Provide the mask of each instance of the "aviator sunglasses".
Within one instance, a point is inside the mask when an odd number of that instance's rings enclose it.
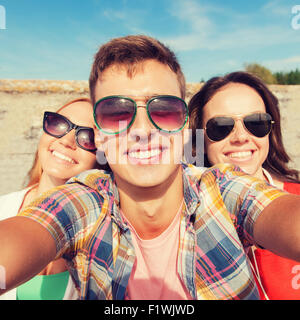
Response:
[[[245,129],[251,134],[258,138],[264,137],[270,133],[272,129],[272,126],[274,123],[270,114],[266,113],[254,113],[241,117],[218,116],[208,120],[204,129],[208,138],[212,141],[216,142],[224,139],[231,133],[234,128],[236,120],[241,119],[243,123]]]
[[[159,130],[170,133],[175,133],[183,129],[188,119],[188,109],[184,100],[178,97],[169,95],[162,95],[156,96],[148,100],[145,106],[138,106],[134,100],[128,97],[120,96],[108,96],[101,99],[94,104],[94,117],[95,123],[98,129],[107,134],[118,134],[130,128],[135,119],[138,107],[142,107],[146,108],[148,117],[152,124]]]
[[[75,139],[77,146],[85,150],[90,151],[96,151],[96,148],[94,140],[94,131],[91,127],[78,126],[73,123],[68,119],[62,115],[57,113],[45,111],[43,121],[43,128],[44,132],[54,137],[59,138],[63,137],[73,129],[75,129]]]

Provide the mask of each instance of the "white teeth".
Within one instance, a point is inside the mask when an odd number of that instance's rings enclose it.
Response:
[[[139,151],[133,152],[129,152],[129,156],[132,158],[143,159],[148,159],[157,156],[161,153],[161,150],[159,149],[153,149],[155,150]]]
[[[229,157],[232,158],[244,158],[249,157],[253,154],[252,153],[251,151],[247,151],[243,152],[234,152],[229,154]]]
[[[52,151],[52,154],[56,157],[63,160],[67,161],[71,163],[75,163],[74,160],[56,151]]]

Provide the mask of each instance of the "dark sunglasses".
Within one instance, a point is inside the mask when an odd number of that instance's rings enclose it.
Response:
[[[251,134],[257,137],[264,137],[270,133],[272,129],[272,126],[274,123],[270,114],[266,113],[255,113],[240,117],[218,116],[208,120],[204,129],[208,138],[213,142],[220,141],[224,139],[231,133],[234,128],[236,120],[241,119],[246,130]]]
[[[107,134],[118,134],[130,128],[135,119],[138,107],[142,107],[146,108],[148,116],[151,122],[157,129],[170,133],[174,133],[183,129],[188,119],[188,109],[184,100],[176,96],[164,95],[156,96],[147,101],[146,106],[138,106],[134,100],[130,98],[122,96],[111,96],[105,97],[96,102],[94,106],[94,117],[95,123],[98,129]]]
[[[59,138],[63,137],[73,129],[75,129],[75,139],[77,146],[85,150],[90,151],[97,151],[94,140],[94,131],[91,127],[78,126],[74,124],[68,119],[62,115],[52,112],[45,111],[44,115],[43,122],[43,128],[44,132],[54,137]]]

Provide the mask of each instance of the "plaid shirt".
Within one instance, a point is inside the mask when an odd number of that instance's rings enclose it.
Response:
[[[253,225],[263,208],[283,193],[255,178],[246,175],[231,165],[219,165],[206,170],[183,164],[184,204],[181,217],[177,269],[179,275],[193,299],[258,299],[259,295],[245,253],[249,245],[253,244]],[[127,225],[122,219],[119,209],[119,197],[113,174],[97,170],[91,170],[71,179],[67,185],[61,186],[45,194],[23,211],[21,215],[34,219],[47,228],[55,240],[57,249],[57,257],[62,256],[68,261],[70,272],[79,290],[81,299],[125,299],[128,281],[135,261],[135,254],[130,231]]]

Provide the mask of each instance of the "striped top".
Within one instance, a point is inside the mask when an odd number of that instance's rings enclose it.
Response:
[[[182,164],[182,172],[184,191],[184,203],[181,217],[177,269],[180,277],[193,299],[258,299],[259,295],[245,253],[248,247],[254,243],[253,234],[253,225],[262,210],[272,201],[285,193],[276,189],[253,177],[248,176],[232,165],[221,164],[206,170],[189,165]],[[67,185],[60,186],[46,193],[19,214],[35,220],[45,227],[55,239],[58,257],[62,256],[67,260],[70,272],[79,290],[81,299],[125,299],[128,281],[135,261],[135,254],[129,227],[122,218],[119,207],[119,196],[113,174],[104,171],[90,170],[70,179]]]

